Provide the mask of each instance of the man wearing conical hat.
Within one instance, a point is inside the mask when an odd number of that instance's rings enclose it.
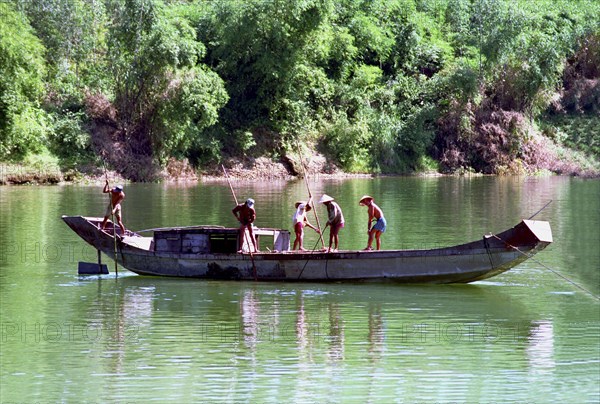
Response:
[[[381,246],[381,242],[380,238],[381,234],[385,232],[387,224],[382,211],[380,207],[374,203],[374,198],[368,195],[364,195],[359,201],[359,205],[366,206],[368,207],[368,244],[366,250],[371,251],[374,237],[376,241],[377,250],[380,250]],[[372,224],[374,220],[376,224]]]
[[[334,252],[338,250],[339,240],[339,232],[344,226],[345,220],[342,211],[340,207],[334,200],[331,196],[324,194],[323,195],[318,203],[324,203],[327,208],[328,214],[328,220],[326,226],[330,226],[329,239],[329,247],[327,252]],[[332,244],[334,248],[332,249]]]

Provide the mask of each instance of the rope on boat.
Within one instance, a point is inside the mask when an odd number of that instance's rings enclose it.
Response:
[[[305,263],[300,273],[297,278],[298,281],[301,277],[310,259],[311,258],[307,259],[306,259]],[[325,273],[326,279],[329,279],[328,274],[328,268],[327,270],[328,264],[328,259],[326,254],[325,265]],[[314,253],[316,247],[320,240],[317,240],[317,241],[311,252]]]
[[[600,300],[600,297],[573,281],[539,261],[534,258],[530,255],[520,250],[516,247],[510,244],[496,235],[491,232],[491,235],[505,244],[538,264],[542,266],[569,283],[577,288],[578,288],[591,296],[597,300]]]

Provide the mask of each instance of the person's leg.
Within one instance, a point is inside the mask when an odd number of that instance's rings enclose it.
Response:
[[[374,233],[373,229],[371,229],[368,234],[368,242],[367,246],[365,250],[371,250],[372,248],[373,239]]]
[[[112,212],[112,205],[109,203],[106,209],[105,214],[101,227],[101,228],[103,231],[105,227],[109,217],[111,216]]]
[[[122,221],[121,215],[121,211],[120,206],[115,213],[115,218],[122,231],[122,236],[125,236],[126,229]]]
[[[303,244],[304,232],[302,228],[300,236],[300,244],[299,248],[301,251],[305,251],[305,247],[304,249]]]
[[[126,232],[125,226],[124,225],[121,219],[119,217],[118,222],[118,223],[122,231],[122,235],[125,236]]]
[[[331,229],[331,233],[333,234],[333,238],[334,250],[336,250],[337,252],[339,245],[339,236],[338,236],[341,226],[337,225],[339,226],[333,226]]]
[[[298,225],[298,223],[294,226],[295,236],[296,237],[293,246],[293,250],[295,250],[302,245],[301,240],[301,234],[302,230]]]
[[[239,239],[238,246],[239,244],[238,252],[242,252],[245,239],[245,233],[246,227],[245,225],[241,225],[239,228],[238,233],[238,241]]]
[[[248,224],[250,225],[247,225],[249,235],[252,241],[252,244],[254,248],[254,252],[258,252],[258,249],[255,237],[254,237],[252,228],[252,224]]]
[[[334,229],[331,225],[330,227],[329,238],[329,245],[328,252],[332,251],[331,250],[334,237]]]
[[[373,233],[375,233],[376,242],[377,250],[380,250],[381,248],[381,241],[380,239],[381,233],[382,232],[377,230]]]

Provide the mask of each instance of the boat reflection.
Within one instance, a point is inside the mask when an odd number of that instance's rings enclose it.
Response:
[[[484,363],[489,360],[480,350],[492,355],[516,355],[522,359],[510,363],[526,364],[530,373],[552,371],[554,362],[552,322],[540,319],[523,305],[507,296],[500,287],[478,287],[474,285],[426,286],[349,285],[281,284],[237,282],[213,282],[158,278],[131,277],[118,279],[122,299],[117,311],[122,329],[116,332],[125,333],[134,326],[142,343],[155,343],[161,339],[177,340],[180,353],[186,345],[202,352],[231,352],[232,360],[243,361],[256,366],[266,358],[283,356],[298,364],[298,370],[307,372],[314,363],[351,363],[362,360],[374,366],[392,354],[405,366],[425,357],[446,357],[459,345],[464,355],[470,351],[472,360]],[[459,369],[474,366],[463,361],[452,362]]]

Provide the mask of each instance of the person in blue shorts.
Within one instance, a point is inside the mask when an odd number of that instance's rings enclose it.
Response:
[[[373,238],[376,240],[377,251],[381,249],[381,239],[380,241],[381,234],[385,232],[387,224],[382,211],[380,207],[374,203],[374,198],[365,194],[360,200],[359,205],[366,206],[368,207],[368,244],[365,250],[370,252],[372,249]]]

